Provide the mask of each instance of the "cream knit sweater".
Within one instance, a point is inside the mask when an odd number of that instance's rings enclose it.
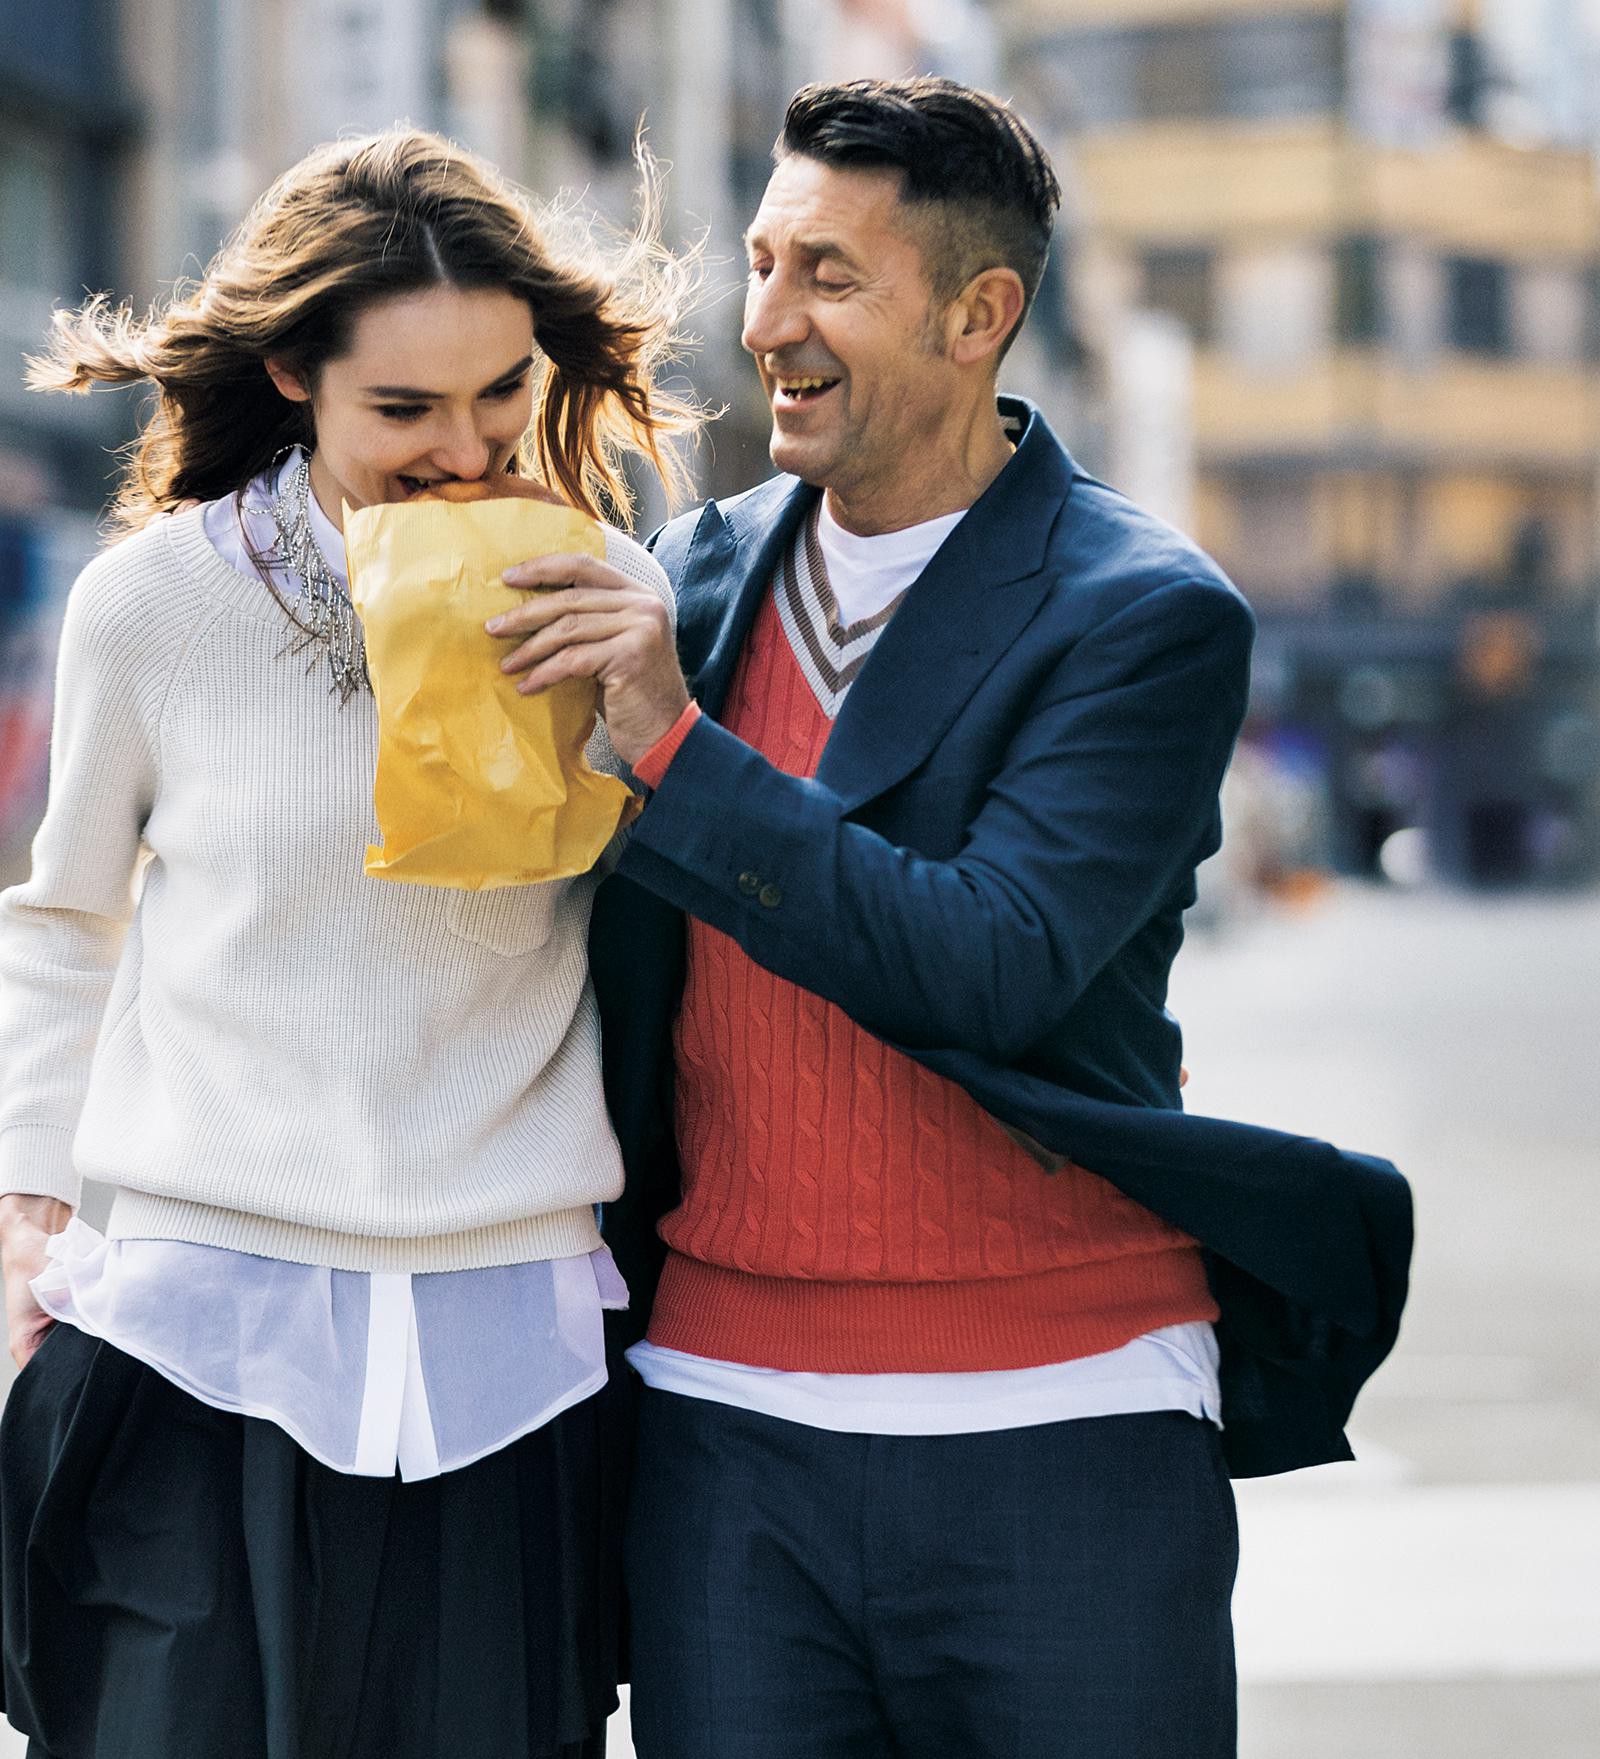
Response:
[[[599,1245],[592,1206],[619,1193],[622,1167],[603,1104],[596,1014],[585,966],[593,878],[474,893],[365,878],[364,848],[377,837],[371,804],[377,729],[370,695],[338,707],[323,664],[285,655],[288,621],[264,585],[224,563],[204,536],[201,509],[153,524],[96,559],[72,590],[60,650],[50,796],[28,881],[0,897],[0,1189],[77,1200],[83,1175],[117,1185],[112,1235],[183,1240],[342,1269],[440,1271],[578,1255]],[[608,532],[607,560],[671,599],[663,571],[636,543]]]

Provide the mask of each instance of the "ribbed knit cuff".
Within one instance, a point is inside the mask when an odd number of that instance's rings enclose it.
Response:
[[[691,701],[668,732],[649,749],[631,768],[635,777],[651,789],[659,787],[672,760],[701,714],[698,703]]]
[[[0,1136],[0,1195],[19,1194],[51,1197],[76,1208],[80,1200],[82,1180],[73,1163],[72,1146],[75,1130],[69,1126],[25,1122],[8,1127]]]

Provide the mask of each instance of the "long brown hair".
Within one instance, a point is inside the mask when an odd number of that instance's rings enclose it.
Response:
[[[628,518],[633,501],[621,466],[629,453],[647,460],[674,500],[688,487],[687,472],[671,441],[697,432],[706,416],[689,395],[662,390],[656,375],[678,353],[680,324],[698,283],[698,253],[673,254],[660,239],[660,174],[645,148],[639,147],[640,202],[632,232],[612,236],[552,205],[536,205],[476,156],[434,134],[396,128],[368,138],[320,146],[281,176],[254,206],[197,282],[185,283],[142,318],[100,294],[78,310],[56,312],[46,352],[28,363],[32,388],[86,392],[95,384],[151,383],[155,399],[127,456],[110,523],[126,531],[187,499],[211,500],[240,490],[293,443],[315,444],[311,406],[282,398],[262,364],[275,356],[314,389],[319,368],[348,349],[356,316],[373,301],[434,286],[502,289],[526,300],[545,365],[516,464],[556,486],[585,511]]]

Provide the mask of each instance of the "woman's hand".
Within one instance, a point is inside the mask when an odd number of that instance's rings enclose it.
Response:
[[[74,1215],[71,1206],[50,1197],[11,1194],[0,1198],[0,1267],[4,1276],[6,1317],[10,1352],[19,1369],[24,1368],[55,1321],[40,1305],[28,1284],[47,1267],[46,1241],[54,1234],[62,1231]]]

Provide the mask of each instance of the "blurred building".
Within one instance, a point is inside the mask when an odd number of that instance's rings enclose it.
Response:
[[[1575,878],[1595,866],[1595,599],[1600,473],[1600,217],[1593,152],[1600,90],[1593,7],[1584,0],[1017,0],[1006,11],[1013,58],[1071,119],[1069,154],[1089,243],[1085,262],[1106,384],[1108,471],[1185,522],[1237,579],[1264,617],[1257,708],[1262,730],[1294,764],[1319,768],[1332,793],[1333,854],[1342,866],[1371,871],[1392,832],[1420,826],[1442,871],[1482,882]]]

